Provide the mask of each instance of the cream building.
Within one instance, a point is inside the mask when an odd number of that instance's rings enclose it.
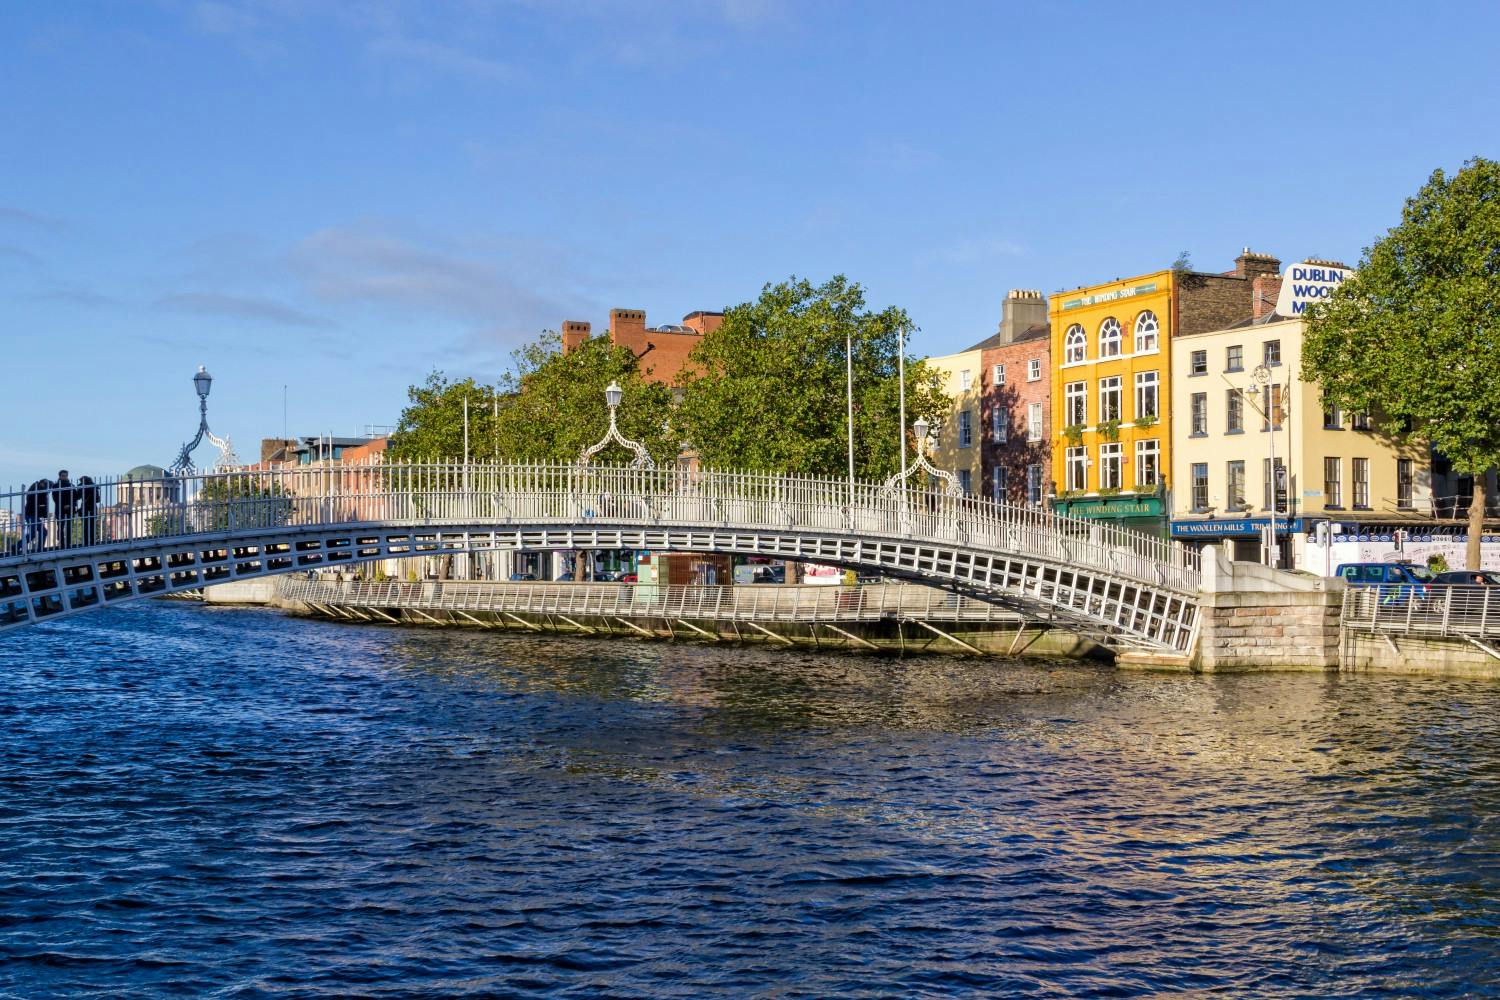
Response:
[[[981,475],[981,429],[980,425],[982,390],[981,366],[983,354],[978,350],[969,350],[950,355],[927,358],[927,364],[942,376],[942,390],[952,401],[950,412],[936,426],[929,444],[929,453],[932,463],[940,469],[950,470],[955,473],[966,494],[975,494]]]
[[[1303,321],[1272,314],[1224,329],[1198,334],[1180,334],[1171,342],[1173,435],[1171,535],[1176,539],[1225,544],[1236,559],[1265,561],[1263,546],[1275,502],[1279,565],[1324,572],[1323,549],[1309,550],[1317,522],[1371,526],[1404,524],[1430,508],[1430,461],[1421,445],[1398,448],[1382,436],[1368,415],[1325,410],[1318,386],[1300,380]]]

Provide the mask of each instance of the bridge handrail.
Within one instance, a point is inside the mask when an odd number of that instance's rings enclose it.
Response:
[[[725,528],[788,528],[882,539],[908,539],[1004,553],[1012,552],[1097,570],[1183,592],[1198,590],[1199,554],[1177,543],[1125,528],[985,498],[951,497],[919,487],[888,491],[880,483],[830,478],[700,469],[642,469],[557,462],[516,463],[390,462],[354,465],[322,464],[289,468],[256,468],[146,479],[105,478],[87,487],[51,488],[29,494],[33,501],[45,497],[46,516],[39,516],[25,489],[0,493],[0,563],[55,549],[182,536],[251,532],[288,526],[381,521],[432,525],[489,522],[499,525],[533,523],[589,525],[596,522]]]

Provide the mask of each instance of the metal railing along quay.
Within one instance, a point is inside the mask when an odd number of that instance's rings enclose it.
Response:
[[[1418,587],[1407,584],[1391,584],[1369,587],[1350,587],[1344,592],[1342,612],[1343,629],[1377,634],[1454,638],[1481,644],[1483,648],[1500,639],[1500,587],[1464,585]],[[1486,648],[1493,655],[1500,655]]]
[[[992,604],[929,587],[897,584],[871,584],[852,587],[817,585],[758,585],[716,586],[601,583],[516,583],[473,581],[370,582],[287,577],[280,582],[278,592],[283,599],[312,605],[431,611],[562,615],[604,617],[659,617],[752,622],[823,622],[876,621],[881,619],[1016,623],[1022,616]]]

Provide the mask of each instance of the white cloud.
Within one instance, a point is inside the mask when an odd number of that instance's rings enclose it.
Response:
[[[325,328],[334,325],[329,321],[268,298],[227,294],[216,292],[182,292],[160,297],[155,304],[160,308],[209,316],[215,316],[301,328]]]
[[[986,237],[961,240],[939,247],[925,255],[927,260],[962,266],[978,265],[1002,258],[1023,256],[1028,252],[1025,246],[1012,240],[998,237]]]
[[[523,74],[507,64],[470,53],[456,47],[429,40],[417,39],[399,35],[387,35],[368,42],[367,49],[373,55],[415,63],[445,72],[478,80],[507,81],[519,79]]]

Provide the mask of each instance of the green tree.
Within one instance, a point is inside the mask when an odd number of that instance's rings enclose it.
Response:
[[[622,434],[645,445],[657,464],[671,464],[680,450],[680,442],[671,425],[671,388],[645,378],[632,352],[601,337],[588,340],[575,350],[564,355],[559,337],[550,331],[512,353],[514,369],[489,386],[470,379],[451,381],[435,370],[422,385],[408,389],[409,403],[402,414],[390,448],[393,457],[412,460],[461,458],[463,454],[463,410],[466,397],[469,405],[469,456],[481,460],[493,458],[508,461],[574,461],[583,449],[602,438],[609,424],[604,389],[612,380],[620,383],[625,395],[616,417]],[[597,456],[601,462],[624,462],[631,456],[613,448]]]
[[[1400,223],[1364,251],[1358,270],[1328,301],[1310,310],[1303,348],[1302,377],[1318,383],[1327,397],[1345,408],[1383,414],[1382,430],[1398,440],[1416,437],[1449,458],[1458,472],[1475,477],[1466,560],[1470,569],[1478,569],[1485,502],[1484,473],[1500,463],[1500,163],[1476,157],[1451,177],[1438,170],[1404,206]]]
[[[757,300],[728,308],[722,327],[706,335],[690,356],[693,377],[686,386],[677,417],[686,437],[707,466],[842,477],[847,468],[846,334],[852,339],[854,371],[854,420],[856,472],[863,477],[881,478],[899,469],[899,402],[898,351],[901,331],[913,329],[905,312],[892,306],[875,313],[866,308],[863,289],[840,274],[819,287],[799,278],[765,286]],[[908,425],[921,415],[933,421],[949,409],[935,374],[922,362],[909,361],[906,366]]]

